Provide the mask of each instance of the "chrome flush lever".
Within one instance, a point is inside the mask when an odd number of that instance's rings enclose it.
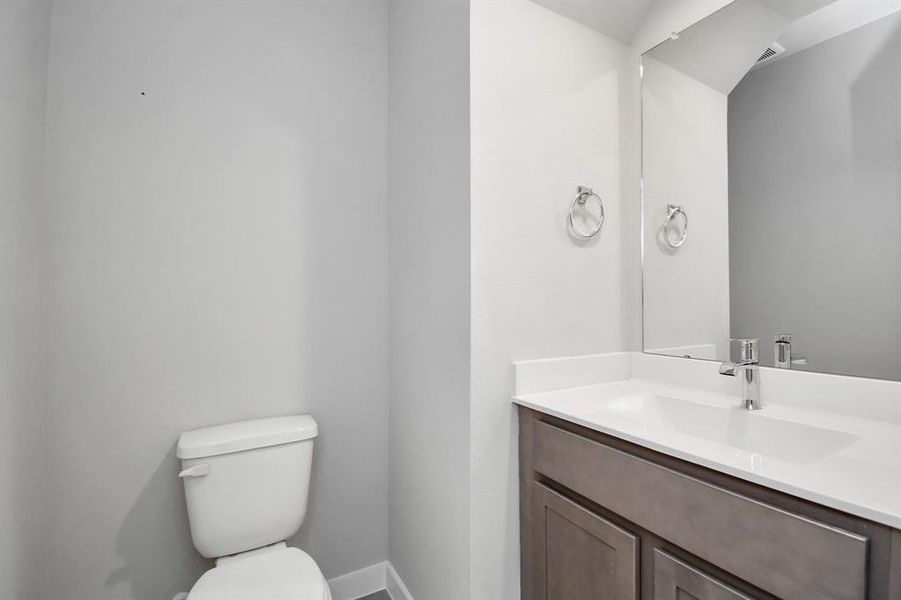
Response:
[[[181,478],[196,477],[202,477],[208,475],[210,471],[210,467],[208,463],[200,463],[202,464],[197,464],[190,467],[186,468],[179,472],[178,476]]]

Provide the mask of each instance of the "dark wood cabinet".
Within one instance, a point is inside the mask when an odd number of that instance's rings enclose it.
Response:
[[[522,595],[525,600],[775,600],[901,600],[901,532],[896,530],[737,479],[520,406],[520,460]]]
[[[717,579],[657,548],[654,552],[654,600],[752,600],[751,597],[736,590]]]
[[[535,572],[538,576],[535,583],[540,597],[555,600],[579,599],[584,600],[637,599],[638,565],[638,542],[637,537],[557,493],[537,483],[533,483],[535,489],[532,495],[536,529],[542,538],[540,542],[546,550],[539,558],[540,564]]]

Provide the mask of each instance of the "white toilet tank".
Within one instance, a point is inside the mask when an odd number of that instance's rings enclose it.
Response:
[[[317,423],[308,415],[260,419],[227,424],[186,432],[180,436],[177,449],[182,468],[179,476],[183,478],[191,533],[195,547],[204,557],[215,558],[238,553],[283,541],[299,530],[306,512],[312,461],[313,442],[318,433]]]

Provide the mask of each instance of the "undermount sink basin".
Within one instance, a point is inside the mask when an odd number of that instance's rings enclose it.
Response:
[[[597,408],[624,417],[637,420],[650,426],[672,429],[677,432],[721,445],[794,463],[802,464],[815,462],[838,452],[858,439],[852,434],[769,417],[763,412],[752,412],[737,407],[729,408],[689,401],[651,393],[640,393],[600,401]]]

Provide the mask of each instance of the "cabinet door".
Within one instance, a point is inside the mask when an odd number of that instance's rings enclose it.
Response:
[[[654,550],[654,600],[752,600],[749,596],[739,592],[710,576],[692,567],[664,552],[659,549]]]
[[[537,598],[549,600],[632,600],[637,598],[637,564],[638,541],[637,537],[592,512],[544,486],[533,482],[533,531],[534,581]]]

